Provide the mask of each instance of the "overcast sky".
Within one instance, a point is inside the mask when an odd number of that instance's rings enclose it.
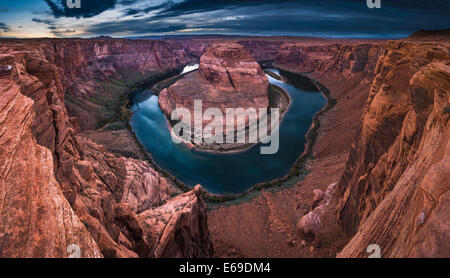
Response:
[[[152,35],[203,34],[279,35],[298,35],[340,37],[403,37],[419,29],[439,29],[450,28],[450,0],[381,0],[381,9],[369,9],[366,4],[366,0],[216,0],[174,0],[170,1],[154,0],[81,0],[81,8],[68,8],[66,4],[67,0],[0,0],[0,37],[90,37],[102,35],[117,37]]]

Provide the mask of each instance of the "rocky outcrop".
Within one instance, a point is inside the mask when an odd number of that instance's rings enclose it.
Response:
[[[62,257],[69,255],[67,249],[72,243],[80,246],[82,257],[154,257],[158,237],[166,230],[162,226],[147,227],[139,214],[157,208],[181,192],[151,168],[147,162],[137,159],[123,157],[109,153],[104,147],[78,135],[77,121],[67,113],[65,100],[73,87],[71,82],[77,82],[94,74],[99,74],[99,79],[113,79],[120,71],[122,66],[142,62],[142,70],[161,70],[163,66],[157,64],[167,57],[158,57],[158,49],[143,61],[122,53],[131,53],[131,48],[127,50],[119,47],[128,44],[145,48],[148,44],[121,40],[117,41],[63,40],[59,41],[35,40],[29,41],[10,41],[0,44],[1,53],[0,64],[6,63],[12,65],[11,75],[0,79],[4,93],[0,94],[2,119],[0,123],[2,146],[0,158],[2,162],[1,189],[0,234],[1,256]],[[191,209],[178,216],[168,214],[159,216],[161,221],[189,216],[183,225],[171,229],[175,233],[187,226],[200,227],[192,232],[200,232],[198,236],[206,241],[199,244],[187,241],[198,237],[191,233],[184,243],[188,248],[180,247],[182,256],[210,256],[208,230],[198,230],[205,227],[206,213],[200,209]],[[171,204],[195,207],[203,201],[199,198],[179,198]],[[82,54],[87,51],[84,62],[74,61],[68,64],[67,60]],[[73,51],[63,59],[61,51]],[[183,62],[175,59],[172,66]],[[86,79],[87,88],[92,80]],[[171,256],[170,252],[158,255]],[[165,242],[170,245],[172,237]],[[94,55],[87,50],[94,50]],[[110,71],[104,69],[111,66]]]
[[[385,52],[379,59],[370,93],[356,141],[352,148],[345,172],[339,184],[339,218],[346,234],[352,238],[349,243],[339,255],[343,257],[354,257],[367,256],[366,249],[369,244],[379,244],[383,257],[448,257],[449,253],[448,239],[450,234],[448,205],[450,161],[449,156],[449,111],[450,73],[448,43],[427,43],[396,41],[387,44]]]
[[[199,70],[195,72],[189,73],[168,88],[164,89],[159,96],[159,104],[162,110],[169,119],[173,111],[177,108],[187,108],[194,116],[194,102],[201,99],[203,111],[209,108],[219,108],[225,116],[227,108],[242,108],[245,110],[248,108],[267,108],[269,104],[268,80],[258,64],[242,45],[232,43],[220,44],[217,43],[210,46],[206,52],[201,56]],[[224,116],[224,133],[228,132],[226,128]],[[202,125],[210,123],[205,120]]]
[[[333,183],[326,188],[328,189],[324,192],[317,189],[313,191],[314,199],[312,205],[312,209],[305,215],[301,218],[297,224],[297,227],[300,237],[307,241],[313,241],[317,233],[321,230],[324,223],[323,219],[325,214],[331,211],[329,207],[331,201],[334,197],[337,183]]]
[[[229,87],[239,95],[243,95],[248,97],[261,98],[261,105],[268,106],[268,80],[258,64],[250,54],[240,44],[212,44],[202,56],[200,60],[199,75],[205,80],[217,85],[218,89],[222,91],[222,86],[224,87],[223,91],[227,91]]]
[[[200,185],[197,185],[194,191],[178,196],[169,201],[164,205],[154,209],[145,211],[138,216],[143,219],[144,227],[156,234],[152,231],[157,231],[159,236],[156,241],[157,242],[153,252],[155,257],[174,257],[178,258],[189,257],[210,257],[213,253],[213,248],[207,226],[206,211],[206,205],[200,196],[202,190]]]
[[[68,246],[75,245],[79,247],[79,255],[83,257],[102,257],[99,248],[62,193],[58,182],[55,178],[53,157],[50,150],[38,144],[31,131],[31,127],[35,119],[34,104],[33,100],[21,94],[19,86],[9,80],[0,79],[2,85],[0,91],[0,216],[0,257],[66,257],[72,254]]]

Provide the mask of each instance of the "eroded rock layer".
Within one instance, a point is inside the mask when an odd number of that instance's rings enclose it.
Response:
[[[367,104],[361,123],[356,141],[351,150],[346,170],[339,183],[340,193],[339,218],[347,235],[354,236],[346,247],[339,255],[345,257],[367,256],[366,249],[369,244],[379,244],[382,256],[391,257],[445,257],[449,256],[450,218],[448,197],[450,187],[449,180],[450,176],[449,143],[450,57],[448,43],[438,43],[403,41],[387,43],[384,53],[379,59]]]
[[[0,64],[12,65],[11,74],[0,77],[1,89],[0,100],[1,107],[0,138],[1,142],[0,237],[0,255],[6,257],[68,257],[74,249],[70,245],[74,244],[80,247],[82,257],[101,257],[210,256],[212,251],[206,224],[206,212],[201,197],[192,192],[172,200],[181,191],[152,169],[146,161],[111,154],[107,149],[77,134],[77,120],[68,116],[65,101],[68,95],[74,96],[74,91],[83,94],[81,86],[91,93],[93,89],[92,82],[111,80],[118,76],[121,70],[134,68],[135,75],[149,70],[166,71],[178,67],[190,58],[182,53],[167,55],[171,50],[163,47],[171,44],[154,42],[69,40],[53,41],[48,40],[26,41],[12,41],[1,42]],[[158,226],[144,225],[148,218],[139,215],[156,211],[152,215],[158,218]],[[180,242],[173,243],[178,237],[170,236],[167,231],[173,234],[191,232]],[[164,214],[158,214],[158,207],[170,201],[172,205],[165,207]],[[177,213],[178,207],[185,207],[183,214]],[[86,84],[78,83],[86,77]],[[167,51],[165,56],[160,56],[161,51]],[[138,48],[142,53],[130,51]],[[172,221],[183,224],[173,226]],[[162,248],[158,242],[166,242]],[[82,95],[76,100],[83,101]],[[122,88],[118,93],[126,91]],[[83,113],[77,115],[83,118]],[[164,59],[167,63],[161,64]],[[74,85],[77,89],[72,91]]]

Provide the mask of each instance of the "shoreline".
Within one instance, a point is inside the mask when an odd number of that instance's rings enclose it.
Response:
[[[210,192],[203,188],[201,194],[205,201],[208,205],[208,209],[215,209],[210,207],[216,205],[223,205],[230,202],[241,200],[253,194],[261,192],[261,190],[271,188],[284,188],[292,186],[288,184],[290,180],[298,176],[301,181],[308,172],[306,166],[307,162],[311,159],[312,151],[320,124],[318,117],[333,108],[336,104],[336,100],[331,95],[330,91],[323,84],[305,74],[292,71],[279,65],[273,65],[272,67],[304,77],[311,81],[317,89],[327,99],[327,104],[321,110],[316,113],[312,119],[312,123],[308,131],[305,136],[306,140],[305,149],[295,162],[286,175],[282,177],[272,180],[256,184],[250,188],[240,193],[233,193],[215,194]],[[193,190],[193,187],[187,185],[182,182],[174,175],[158,166],[154,161],[150,153],[147,152],[138,139],[130,124],[130,120],[133,114],[129,109],[130,101],[129,97],[139,86],[138,85],[124,93],[124,99],[128,100],[126,105],[129,116],[126,120],[126,126],[141,150],[148,164],[164,177],[169,179],[173,184],[185,192]],[[152,80],[142,83],[144,84],[152,82]],[[174,78],[172,76],[166,79]]]

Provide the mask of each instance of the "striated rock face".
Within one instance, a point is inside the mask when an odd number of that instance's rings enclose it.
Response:
[[[314,149],[314,160],[310,169],[311,174],[292,188],[278,193],[263,193],[263,197],[236,207],[222,208],[210,213],[210,221],[217,253],[226,256],[228,248],[234,247],[246,256],[269,254],[284,256],[271,250],[280,249],[286,254],[297,256],[335,256],[329,250],[337,244],[338,257],[368,257],[367,247],[372,244],[380,245],[382,257],[449,257],[450,224],[448,195],[449,189],[449,123],[449,37],[432,31],[432,36],[421,36],[402,41],[377,41],[289,42],[282,46],[274,62],[279,68],[303,73],[319,81],[329,89],[332,97],[338,100],[335,107],[319,118],[320,126]],[[305,204],[304,189],[324,188],[321,182],[324,178],[330,183],[340,178],[327,206],[319,191],[309,194],[312,201],[312,210],[302,210],[293,218],[294,211]],[[301,248],[282,248],[293,226],[301,238],[312,241],[314,246],[312,254]],[[251,217],[240,217],[242,209],[251,213]],[[255,213],[265,209],[266,202],[269,209],[267,213]],[[339,229],[334,227],[336,219],[341,223]],[[233,219],[233,224],[224,223],[224,219]],[[302,196],[302,200],[295,199],[295,194]],[[279,229],[267,230],[268,225]],[[342,165],[335,165],[338,157]],[[225,229],[227,234],[216,233]],[[336,202],[337,218],[334,208]],[[344,231],[341,237],[341,227]]]
[[[274,63],[283,68],[306,73],[328,87],[338,103],[321,122],[321,127],[333,139],[331,143],[322,137],[318,138],[316,153],[320,154],[332,146],[338,151],[341,144],[357,138],[350,151],[350,156],[338,186],[337,203],[338,219],[349,241],[346,247],[339,253],[339,257],[368,257],[366,250],[370,244],[379,244],[383,257],[448,257],[449,224],[448,203],[445,196],[448,189],[449,162],[447,157],[449,136],[448,118],[449,92],[449,55],[448,37],[442,40],[442,34],[434,34],[441,38],[442,43],[431,43],[429,38],[420,39],[429,42],[399,41],[374,43],[362,42],[344,44],[340,43],[318,44],[291,43],[283,45]],[[299,225],[300,231],[309,231],[305,234],[311,236],[311,231],[316,231],[319,217],[312,211]],[[346,133],[335,134],[327,128],[328,124],[327,118],[333,119],[332,130],[342,130],[340,122],[350,122],[361,116],[360,124],[348,129]]]
[[[267,61],[274,60],[278,53],[284,42],[280,40],[271,41],[267,41],[256,39],[252,40],[241,40],[236,43],[243,45],[246,50],[250,53],[255,60],[260,61]]]
[[[242,45],[228,43],[230,44],[212,44],[202,56],[200,60],[199,73],[202,78],[218,86],[220,91],[220,86],[228,87],[231,86],[237,94],[249,97],[261,98],[261,101],[266,100],[268,106],[268,97],[267,93],[268,87],[268,80],[258,64],[250,54],[246,51]]]
[[[366,249],[369,244],[378,244],[384,257],[449,257],[450,216],[448,208],[450,162],[449,157],[449,125],[450,59],[448,43],[437,43],[396,41],[387,43],[384,53],[379,59],[367,104],[358,133],[357,139],[352,148],[345,172],[339,184],[339,219],[346,234],[354,237],[338,256],[345,257],[354,257],[367,256]]]
[[[248,51],[233,43],[212,45],[205,54],[198,72],[189,74],[160,94],[160,106],[166,114],[178,106],[191,107],[194,98],[204,99],[204,108],[220,105],[226,107],[267,107],[267,86],[264,94],[249,89],[264,87],[264,76],[248,52],[258,60],[275,60],[275,65],[283,69],[306,73],[326,86],[338,103],[333,109],[319,117],[320,125],[310,175],[291,188],[274,192],[264,192],[255,200],[211,212],[216,239],[224,250],[230,246],[245,256],[312,256],[337,254],[317,246],[335,243],[327,239],[344,240],[329,220],[337,221],[333,211],[336,201],[338,219],[348,241],[339,257],[367,257],[366,248],[371,244],[380,245],[382,257],[449,257],[449,126],[450,74],[448,37],[433,33],[441,41],[431,43],[428,34],[419,34],[407,40],[384,42],[354,41],[239,41]],[[72,244],[80,245],[81,257],[210,257],[213,251],[207,224],[206,207],[199,193],[200,189],[183,194],[137,155],[127,159],[119,152],[111,152],[83,136],[78,130],[92,129],[102,123],[102,119],[116,120],[111,108],[129,87],[198,59],[211,42],[113,40],[56,40],[0,41],[0,66],[12,65],[7,74],[0,77],[0,257],[65,257],[71,255],[67,248]],[[294,242],[297,234],[309,241],[313,239],[317,254],[309,253]],[[326,191],[325,186],[340,178],[337,187]],[[251,87],[244,83],[250,75],[256,81]],[[306,199],[313,200],[311,209],[304,204]],[[123,129],[120,136],[128,137]],[[341,250],[343,244],[332,249]],[[242,209],[248,212],[243,218]]]
[[[347,244],[337,220],[335,209],[335,194],[328,194],[326,199],[316,188],[326,193],[327,186],[339,180],[344,170],[349,148],[354,140],[374,74],[376,63],[383,50],[383,41],[366,41],[342,40],[336,41],[307,39],[294,41],[290,40],[280,50],[274,62],[274,66],[291,71],[303,73],[315,70],[306,75],[318,81],[329,89],[331,97],[337,99],[336,105],[318,118],[320,122],[316,141],[313,148],[314,159],[307,166],[310,173],[292,187],[275,192],[265,191],[258,197],[242,204],[220,208],[210,212],[208,218],[214,244],[215,256],[227,257],[234,253],[233,249],[238,250],[237,256],[252,257],[333,257]],[[358,61],[359,67],[354,67],[354,71],[346,70],[353,62],[347,61],[345,57],[361,57],[352,53],[362,48],[367,50],[367,57]],[[287,59],[291,49],[302,50],[303,55],[312,65],[299,60]],[[305,223],[297,226],[304,215],[310,215],[304,219]],[[333,190],[327,192],[336,192],[337,183]],[[370,45],[370,47],[363,47],[359,45]],[[329,202],[322,200],[332,198]]]
[[[38,41],[20,41],[8,41],[0,44],[0,64],[9,64],[13,66],[9,76],[0,78],[1,89],[0,100],[1,109],[0,134],[1,146],[0,157],[2,170],[0,174],[0,201],[3,205],[0,211],[0,256],[9,257],[21,256],[34,257],[67,257],[67,247],[73,244],[79,245],[82,257],[139,257],[170,256],[174,253],[154,253],[158,240],[165,232],[167,246],[176,238],[167,235],[165,225],[147,227],[139,214],[156,209],[181,192],[152,169],[146,161],[113,155],[103,147],[77,134],[76,120],[68,116],[65,103],[71,83],[79,80],[76,74],[74,81],[70,79],[70,70],[55,61],[61,58],[55,49],[95,49],[101,42],[82,40]],[[177,242],[180,249],[176,255],[189,256],[210,256],[209,231],[205,230],[206,212],[201,209],[190,209],[179,215],[166,214],[162,215],[153,214],[163,223],[179,220],[185,224],[170,229],[175,233],[188,230],[193,232],[183,243]],[[79,70],[93,70],[88,66],[105,67],[103,47],[91,61],[79,65]],[[192,198],[179,198],[172,201],[173,205],[197,208],[197,203],[202,204],[200,197]],[[145,67],[161,69],[161,65],[154,65],[152,58],[146,58]],[[104,42],[111,47],[126,44],[126,40]],[[122,64],[110,64],[117,73]],[[206,240],[200,243],[188,241],[199,238]],[[125,61],[126,57],[118,55],[118,61]],[[134,59],[129,57],[130,64]]]
[[[0,257],[66,257],[70,254],[67,249],[71,244],[79,245],[82,257],[101,257],[102,255],[97,244],[91,236],[63,195],[54,174],[54,163],[52,154],[48,148],[38,145],[30,129],[36,117],[33,109],[34,101],[20,93],[20,89],[14,82],[0,79],[1,84],[0,91],[0,221]]]
[[[319,117],[323,136],[318,137],[316,147],[317,156],[348,152],[349,146],[354,140],[358,130],[360,120],[364,110],[366,101],[368,97],[371,84],[375,75],[376,64],[384,49],[384,42],[374,41],[355,41],[350,41],[286,43],[280,50],[274,62],[275,66],[291,71],[303,73],[321,83],[329,90],[332,97],[337,100],[336,106],[325,115]]]
[[[288,43],[283,45],[275,59],[275,63],[299,72],[309,73],[313,73],[314,76],[332,73],[341,75],[347,79],[354,79],[360,72],[366,78],[370,79],[373,75],[378,58],[381,54],[381,45],[370,42],[358,42],[346,44],[339,42],[333,43],[323,43],[319,44],[303,43]]]

